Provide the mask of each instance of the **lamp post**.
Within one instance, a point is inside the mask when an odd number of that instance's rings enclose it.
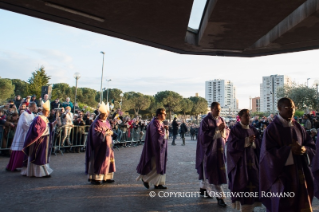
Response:
[[[120,108],[121,110],[122,104],[122,99],[124,95],[125,94],[121,93],[120,96],[121,97]]]
[[[103,99],[102,83],[103,77],[104,63],[104,57],[105,53],[102,51],[101,50],[101,54],[103,54],[103,58],[102,69],[101,84],[100,91],[100,103],[102,103]]]
[[[109,89],[108,82],[112,81],[110,80],[112,79],[106,79],[107,85],[107,101],[108,103],[108,99]]]
[[[103,100],[104,96],[104,92],[108,89],[107,88],[103,88],[102,91],[102,102]]]
[[[73,113],[75,114],[75,110],[76,100],[77,93],[78,79],[80,79],[81,76],[79,72],[75,72],[77,73],[74,73],[74,78],[76,79],[76,83],[75,98],[74,105],[74,109]]]

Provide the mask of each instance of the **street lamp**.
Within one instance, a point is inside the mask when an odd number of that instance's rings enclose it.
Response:
[[[74,78],[76,79],[76,83],[75,98],[74,105],[74,109],[73,113],[75,114],[75,110],[76,100],[77,93],[78,79],[80,79],[81,76],[79,72],[75,72],[77,73],[74,73]]]
[[[120,108],[121,110],[122,104],[122,99],[124,95],[125,94],[121,93],[120,96],[121,97]]]
[[[104,57],[105,53],[102,51],[99,53],[103,54],[103,58],[102,69],[101,84],[100,91],[101,95],[100,93],[100,103],[102,103],[103,99],[102,83],[103,77],[104,62]]]
[[[107,84],[107,103],[108,101],[108,96],[109,92],[108,83]],[[106,79],[106,82],[110,82],[112,80],[110,79]]]
[[[307,87],[309,87],[308,82],[311,78],[307,78]]]

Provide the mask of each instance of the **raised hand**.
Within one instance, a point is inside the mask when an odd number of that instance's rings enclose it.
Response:
[[[223,123],[218,126],[219,131],[221,131],[225,129],[225,124]]]

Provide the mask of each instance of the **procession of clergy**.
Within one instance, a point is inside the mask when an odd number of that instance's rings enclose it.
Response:
[[[270,196],[256,196],[236,195],[231,197],[233,207],[241,211],[252,211],[262,203],[268,210],[273,212],[294,211],[312,211],[312,202],[314,194],[319,199],[319,153],[316,154],[316,145],[302,126],[293,120],[295,109],[294,102],[288,98],[283,98],[278,101],[279,113],[265,131],[261,140],[256,129],[249,124],[249,110],[244,109],[239,112],[240,120],[230,132],[220,115],[221,108],[218,102],[212,102],[211,111],[201,122],[197,143],[196,158],[196,167],[200,182],[200,194],[211,199],[215,193],[223,194],[222,184],[227,184],[228,176],[228,187],[231,192],[277,193],[294,193],[290,197]],[[49,123],[48,118],[50,109],[49,100],[43,106],[42,114],[35,117],[33,113],[37,110],[35,103],[30,103],[29,108],[21,115],[12,146],[12,153],[7,169],[12,171],[22,167],[21,174],[31,177],[50,177],[52,170],[49,165],[53,131],[56,122]],[[109,112],[108,105],[102,103],[99,109],[100,113],[89,129],[86,147],[86,161],[85,170],[88,175],[88,179],[92,184],[113,183],[113,175],[116,170],[112,142],[113,132],[107,119]],[[138,176],[137,180],[141,180],[148,190],[152,184],[155,189],[165,189],[167,153],[168,126],[165,122],[166,110],[160,107],[147,129],[145,141],[137,170]],[[225,207],[225,195],[219,195],[217,199],[218,206]]]

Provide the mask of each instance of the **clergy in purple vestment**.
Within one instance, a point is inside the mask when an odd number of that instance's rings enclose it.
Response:
[[[32,122],[35,117],[36,116],[32,113],[37,111],[37,106],[35,102],[30,102],[28,109],[20,115],[19,120],[15,134],[13,140],[11,147],[12,152],[10,158],[10,160],[6,168],[7,171],[17,171],[17,168],[22,168],[23,166],[23,162],[25,154],[22,151],[27,133]]]
[[[166,173],[167,151],[168,126],[163,124],[163,120],[165,120],[166,112],[164,108],[159,108],[156,112],[156,116],[149,124],[147,128],[146,134],[145,141],[139,163],[137,167],[137,173],[140,174],[137,180],[142,180],[144,185],[148,190],[149,184],[153,184],[156,189],[168,189],[165,187]]]
[[[318,198],[319,200],[319,133],[318,131],[316,142],[316,154],[313,160],[312,165],[312,170],[314,178],[314,196]]]
[[[99,113],[100,113],[90,127],[88,134],[86,146],[86,162],[85,171],[88,175],[89,181],[93,184],[98,185],[104,183],[113,183],[114,172],[116,171],[115,163],[114,154],[112,147],[112,136],[113,132],[107,119],[109,112],[109,107],[102,102],[99,108]]]
[[[259,169],[259,178],[260,196],[262,203],[266,206],[267,210],[272,212],[299,211],[312,211],[312,201],[314,193],[314,187],[313,176],[309,166],[314,156],[316,148],[312,139],[301,125],[294,121],[295,106],[293,101],[288,98],[283,98],[279,100],[277,105],[279,113],[274,119],[264,132],[261,147]]]
[[[248,109],[242,109],[239,113],[240,122],[237,122],[235,126],[231,130],[226,144],[227,146],[227,161],[228,185],[229,189],[235,194],[241,194],[238,192],[244,192],[248,193],[253,192],[257,195],[245,197],[244,195],[236,196],[232,197],[232,207],[243,212],[250,212],[254,210],[254,207],[262,206],[258,195],[259,188],[259,160],[260,144],[261,144],[258,131],[251,125],[249,125],[250,115]]]
[[[225,141],[227,134],[228,130],[226,127],[225,121],[220,117],[221,108],[219,102],[213,102],[211,105],[211,112],[201,121],[197,143],[196,156],[196,168],[199,175],[199,180],[201,180],[200,189],[201,194],[211,196],[213,192],[223,193],[222,183],[227,185],[225,161],[226,163],[225,152]],[[222,195],[217,198],[219,206],[225,207],[227,206],[224,201],[225,197]]]
[[[50,123],[47,118],[50,114],[50,104],[48,100],[47,103],[43,104],[42,114],[33,119],[32,124],[31,124],[27,133],[22,151],[25,153],[24,166],[21,171],[21,174],[30,177],[50,177],[53,171],[49,165],[52,143],[53,129],[56,122]]]

